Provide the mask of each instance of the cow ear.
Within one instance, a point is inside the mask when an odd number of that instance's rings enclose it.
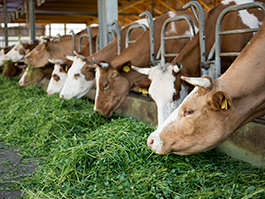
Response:
[[[127,61],[122,64],[116,67],[116,70],[120,73],[126,73],[131,71],[131,61]]]
[[[209,104],[212,108],[214,110],[227,111],[231,109],[231,101],[229,97],[222,91],[218,91],[214,93],[210,102],[209,103]]]

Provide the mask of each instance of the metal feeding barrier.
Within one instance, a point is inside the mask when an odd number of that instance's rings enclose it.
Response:
[[[166,53],[165,44],[166,40],[184,39],[190,39],[194,37],[195,33],[194,23],[192,22],[191,18],[185,15],[181,15],[183,16],[178,16],[169,18],[165,21],[162,27],[161,36],[161,45],[160,49],[161,53],[161,57],[160,64],[163,65],[166,63],[166,58],[169,57],[175,57],[179,54],[177,53]],[[188,23],[190,30],[191,34],[189,35],[171,36],[167,36],[166,38],[166,31],[168,24],[173,23],[171,22],[182,21],[180,20],[184,20]]]
[[[82,39],[85,37],[87,37],[89,41],[89,52],[91,56],[93,54],[93,50],[92,37],[93,39],[92,31],[90,26],[87,26],[87,34],[83,34],[79,37],[78,46],[78,51],[79,53],[82,49],[81,42],[82,44]]]
[[[248,3],[244,4],[231,6],[224,9],[220,14],[217,20],[216,26],[215,45],[213,48],[215,48],[215,52],[214,71],[214,77],[212,78],[217,79],[221,74],[221,58],[219,57],[232,56],[237,56],[241,53],[239,52],[221,52],[221,35],[237,34],[253,32],[256,32],[260,29],[258,28],[238,29],[235,30],[221,31],[221,28],[222,22],[226,14],[230,12],[248,9],[253,8],[262,9],[264,13],[265,11],[265,4],[261,2],[251,2],[253,3]]]
[[[166,53],[165,45],[165,41],[167,40],[184,39],[190,39],[190,40],[194,37],[195,33],[195,27],[193,22],[190,17],[189,17],[185,15],[180,16],[171,17],[165,21],[162,27],[161,34],[161,44],[159,52],[161,53],[156,57],[159,58],[159,55],[161,56],[160,64],[163,65],[165,64],[167,56],[168,57],[175,57],[179,54],[177,53]],[[205,43],[204,22],[204,14],[202,6],[196,1],[191,1],[183,6],[183,9],[186,9],[191,8],[199,24],[200,45],[201,51],[201,57],[202,63],[204,63],[205,57]],[[169,23],[177,22],[183,20],[184,20],[188,23],[190,30],[191,34],[189,35],[166,36],[166,30]],[[198,16],[197,14],[195,8],[198,12]]]
[[[73,51],[77,50],[76,49],[76,39],[74,31],[71,29],[70,32],[72,34],[73,42]]]
[[[131,25],[128,29],[126,33],[125,42],[125,48],[126,48],[131,44],[135,42],[135,40],[130,40],[130,35],[132,31],[138,28],[140,28],[144,29],[145,32],[147,28],[147,26],[143,24],[134,24],[136,25]]]
[[[155,62],[154,45],[154,25],[153,18],[151,13],[147,11],[144,12],[140,14],[139,13],[139,17],[143,17],[145,16],[149,25],[149,29],[150,39],[149,38],[150,44],[150,62],[151,66],[153,66],[157,63]]]
[[[121,29],[120,24],[118,20],[114,20],[111,24],[111,25],[115,25],[116,31],[116,32],[112,30],[108,30],[108,33],[111,34],[113,39],[116,37],[117,39],[117,54],[118,56],[121,52]],[[96,40],[96,51],[100,50],[99,49],[99,35],[97,35]]]

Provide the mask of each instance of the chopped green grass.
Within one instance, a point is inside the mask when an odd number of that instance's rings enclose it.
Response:
[[[47,96],[44,90],[34,85],[23,88],[18,86],[17,79],[6,78],[0,77],[0,139],[7,143],[14,144],[23,151],[21,155],[25,157],[40,157],[38,169],[31,175],[24,178],[19,184],[20,189],[24,192],[26,198],[54,198],[58,199],[67,198],[171,198],[179,199],[186,198],[226,198],[265,198],[265,180],[264,169],[254,167],[247,163],[235,160],[223,154],[212,150],[208,152],[190,156],[180,156],[171,154],[164,156],[155,155],[146,145],[147,138],[154,128],[130,118],[124,118],[116,116],[110,119],[104,118],[94,113],[92,101],[84,98],[79,100],[67,100],[58,98],[58,95]]]

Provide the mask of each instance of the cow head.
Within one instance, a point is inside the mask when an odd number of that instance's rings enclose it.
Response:
[[[24,87],[34,83],[38,83],[45,78],[45,77],[50,78],[52,72],[53,66],[52,64],[48,64],[44,66],[46,67],[40,68],[33,68],[28,65],[26,69],[23,73],[19,81],[19,85]]]
[[[69,66],[60,60],[57,60],[49,59],[49,62],[53,64],[54,64],[54,69],[52,73],[52,75],[47,88],[47,94],[50,95],[55,93],[59,93],[61,90],[62,89],[67,77],[67,72],[70,66]]]
[[[148,93],[156,103],[157,106],[158,124],[159,127],[168,117],[179,105],[183,100],[187,96],[188,92],[187,86],[181,81],[176,81],[177,76],[179,76],[180,71],[180,67],[177,65],[167,64],[163,66],[161,64],[151,68],[139,68],[132,65],[132,68],[143,74],[146,74],[150,80],[150,84],[146,85],[147,81],[137,83],[136,86],[142,89],[148,88]]]
[[[82,97],[89,92],[94,85],[95,83],[95,69],[89,66],[89,62],[90,60],[80,55],[75,52],[76,56],[66,56],[66,58],[73,61],[72,65],[68,72],[68,76],[63,87],[61,92],[60,93],[60,97],[69,99],[74,98],[78,99]]]
[[[155,152],[162,155],[172,152],[182,155],[187,155],[206,151],[213,148],[225,140],[229,136],[224,132],[231,132],[230,127],[224,124],[230,120],[231,110],[233,109],[230,97],[224,92],[216,89],[217,87],[212,82],[212,80],[208,75],[201,78],[193,78],[181,77],[186,81],[196,86],[190,94],[185,99],[182,103],[168,118],[161,126],[148,137],[147,144]]]
[[[114,111],[118,109],[122,104],[126,98],[127,94],[132,86],[132,82],[137,80],[138,78],[135,73],[140,74],[135,71],[131,69],[131,63],[132,62],[128,61],[116,67],[112,67],[109,63],[98,63],[96,70],[96,93],[94,110],[101,113],[104,117],[105,116],[111,117]]]
[[[45,66],[48,62],[48,59],[51,58],[52,58],[49,50],[49,41],[44,41],[46,42],[42,42],[38,45],[29,53],[24,57],[24,62],[28,65],[30,65],[36,67],[41,67]]]
[[[13,62],[17,62],[22,60],[25,55],[26,55],[27,51],[24,47],[21,41],[15,45],[6,55],[6,59],[9,60],[11,60]]]

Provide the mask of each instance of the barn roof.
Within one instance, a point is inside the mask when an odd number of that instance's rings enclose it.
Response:
[[[97,14],[98,11],[97,0],[35,0],[35,20],[36,24],[63,23],[85,23],[88,25],[92,23],[97,23],[98,19]],[[146,10],[150,12],[154,15],[160,15],[168,11],[180,10],[185,3],[190,2],[187,0],[118,0],[119,20],[124,24],[126,24],[139,19],[138,15]],[[8,18],[8,23],[27,23],[28,17],[27,10],[27,0],[7,0]],[[208,10],[218,3],[218,0],[198,0],[204,8]],[[4,0],[0,0],[0,5],[2,5]],[[0,7],[3,14],[3,6]]]

